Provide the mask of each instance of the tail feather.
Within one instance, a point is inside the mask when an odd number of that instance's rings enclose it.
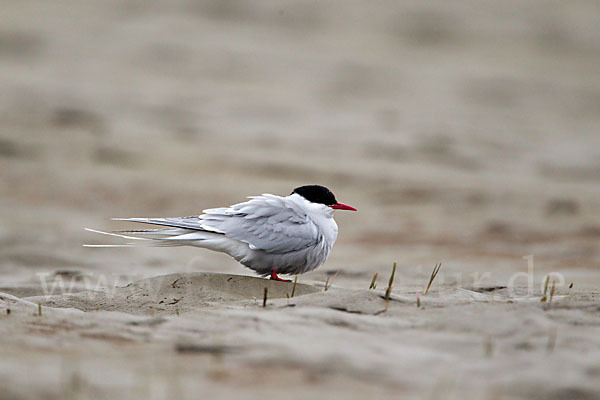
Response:
[[[110,247],[134,247],[142,245],[152,245],[147,242],[152,242],[152,239],[147,238],[143,238],[121,234],[116,232],[109,232],[101,231],[89,228],[85,228],[86,232],[87,231],[104,235],[117,237],[137,241],[123,244],[84,244],[83,247],[103,247],[101,248]]]
[[[134,237],[138,237],[156,239],[175,236],[181,235],[186,233],[193,232],[192,230],[180,228],[162,228],[158,229],[131,230],[112,231],[113,234],[130,235]]]
[[[190,230],[211,232],[216,233],[223,233],[203,226],[201,216],[189,216],[187,217],[152,218],[112,218],[112,220],[123,221],[127,221],[148,224],[165,226]]]
[[[93,248],[123,248],[138,247],[141,245],[139,244],[133,243],[130,243],[126,244],[115,245],[107,244],[85,244],[81,245],[84,247]]]
[[[84,244],[83,247],[138,247],[142,246],[161,247],[169,247],[189,245],[197,245],[201,241],[214,238],[215,236],[222,237],[221,234],[204,231],[200,231],[182,228],[171,228],[138,230],[132,230],[108,232],[87,228],[85,228],[86,231],[131,240],[133,241],[123,244]]]
[[[151,240],[151,239],[125,235],[115,232],[108,232],[96,230],[89,228],[83,228],[87,231],[105,235],[113,236],[132,240]]]

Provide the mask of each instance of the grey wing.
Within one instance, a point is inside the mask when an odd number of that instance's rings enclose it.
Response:
[[[253,198],[249,201],[234,205],[228,208],[220,208],[204,210],[204,214],[200,216],[202,227],[210,231],[224,233],[227,237],[247,243],[254,250],[261,250],[271,253],[286,253],[303,249],[316,245],[319,239],[319,233],[317,227],[307,215],[297,205],[293,204],[281,197],[265,194]]]

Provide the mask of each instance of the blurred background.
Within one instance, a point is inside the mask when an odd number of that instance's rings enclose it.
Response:
[[[453,284],[452,272],[490,272],[489,284],[504,283],[509,274],[527,269],[523,256],[534,255],[538,274],[558,270],[581,287],[598,285],[600,222],[600,15],[597,1],[435,1],[375,2],[353,1],[180,1],[158,2],[110,0],[69,2],[5,1],[0,12],[0,276],[3,281],[30,279],[35,273],[69,269],[100,273],[132,273],[146,276],[188,270],[253,274],[226,256],[198,249],[86,249],[82,243],[106,243],[107,239],[84,231],[84,227],[112,230],[124,227],[108,217],[193,215],[205,208],[238,203],[247,195],[267,193],[286,195],[296,186],[313,183],[328,186],[339,200],[359,208],[359,213],[337,213],[341,235],[327,264],[301,279],[322,280],[339,270],[338,284],[366,288],[374,271],[386,271],[397,260],[402,284],[423,283],[436,261],[444,262],[445,277],[438,284]]]

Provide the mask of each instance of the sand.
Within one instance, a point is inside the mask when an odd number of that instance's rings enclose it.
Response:
[[[153,398],[192,398],[196,396],[230,396],[307,398],[316,395],[349,398],[399,395],[418,398],[476,397],[507,398],[597,398],[600,348],[598,303],[592,297],[574,293],[554,297],[551,302],[540,303],[540,297],[509,297],[488,288],[478,291],[463,289],[434,290],[416,302],[415,293],[398,288],[386,305],[384,290],[361,290],[298,284],[292,298],[293,283],[274,282],[259,278],[225,274],[194,273],[159,276],[108,290],[20,298],[1,293],[2,369],[11,398],[42,396],[52,398],[102,397]],[[271,295],[264,308],[261,295],[266,286]]]
[[[0,26],[0,399],[125,398],[380,398],[595,399],[600,397],[600,249],[600,26],[595,2],[548,3],[538,0],[517,3],[456,1],[378,3],[358,1],[296,2],[177,1],[158,3],[112,0],[53,3],[41,1],[3,3]],[[358,213],[336,213],[341,234],[326,265],[300,277],[292,299],[291,284],[265,281],[224,255],[192,248],[89,249],[83,243],[106,243],[107,238],[84,231],[84,226],[108,231],[132,226],[107,218],[194,215],[203,209],[240,202],[245,196],[267,192],[286,195],[296,186],[315,183],[330,186],[339,200],[360,209]],[[382,299],[393,262],[399,264],[389,304]],[[552,302],[541,302],[546,275],[556,284]],[[444,263],[428,295],[422,295],[434,265]],[[367,289],[375,272],[379,273],[376,290]],[[268,289],[267,307],[262,306],[265,285]]]

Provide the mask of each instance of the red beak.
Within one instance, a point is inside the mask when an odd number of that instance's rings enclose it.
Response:
[[[357,209],[351,206],[341,203],[338,202],[338,203],[331,206],[329,206],[333,209],[346,210],[353,211],[357,211]]]

